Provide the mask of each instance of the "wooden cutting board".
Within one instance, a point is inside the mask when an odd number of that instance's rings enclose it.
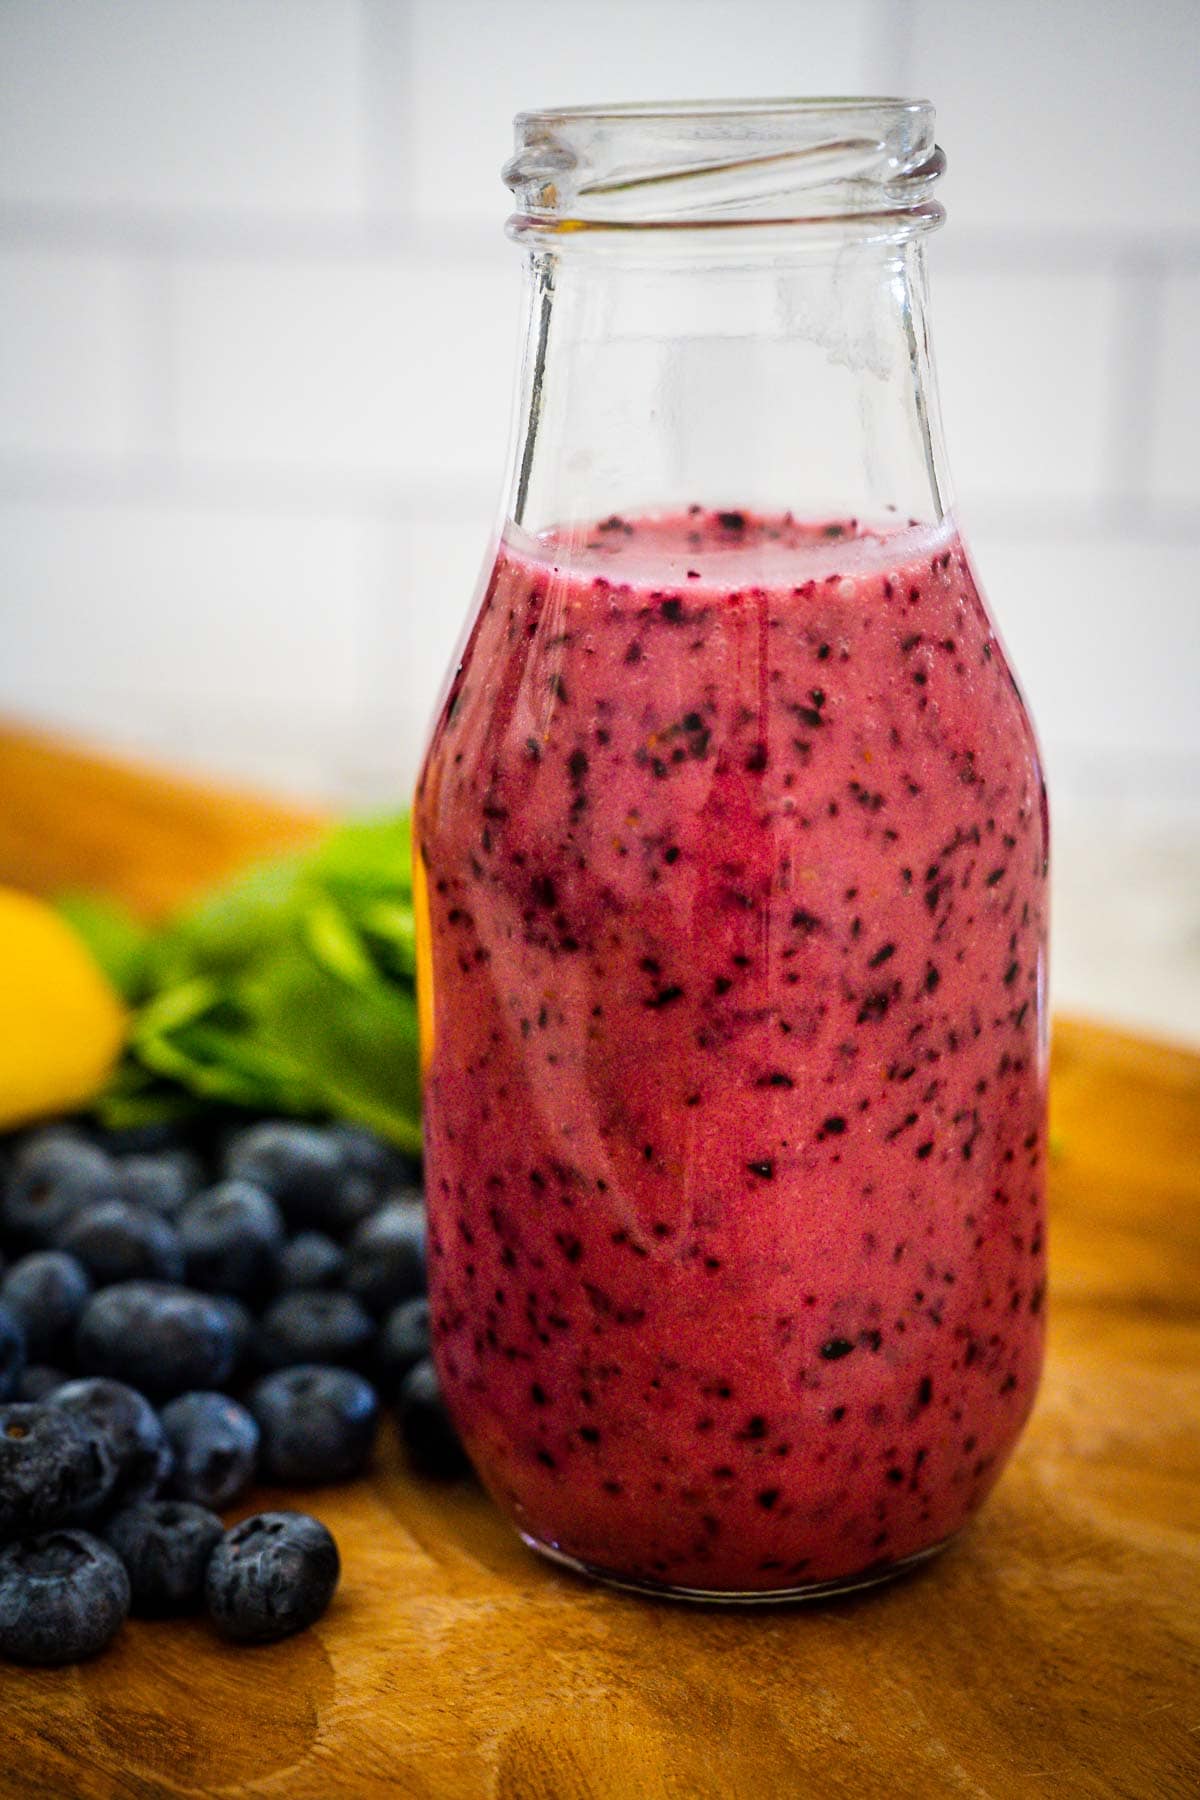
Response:
[[[344,1580],[331,1611],[314,1631],[276,1647],[244,1652],[220,1645],[201,1622],[129,1624],[107,1656],[77,1669],[29,1672],[0,1665],[0,1794],[30,1796],[256,1795],[301,1800],[380,1793],[422,1800],[884,1800],[1196,1799],[1200,1792],[1200,1056],[1076,1021],[1058,1021],[1054,1053],[1050,1353],[1041,1399],[1019,1454],[977,1523],[939,1561],[903,1583],[833,1605],[743,1614],[650,1603],[581,1584],[532,1558],[474,1486],[436,1487],[410,1477],[386,1429],[372,1478],[343,1489],[268,1499],[318,1511],[340,1539]],[[99,878],[152,912],[256,849],[304,840],[316,816],[183,787],[0,735],[0,878],[41,886]]]

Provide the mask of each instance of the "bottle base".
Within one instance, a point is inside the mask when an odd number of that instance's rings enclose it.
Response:
[[[953,1535],[908,1556],[837,1578],[769,1589],[735,1590],[697,1588],[626,1575],[587,1563],[523,1531],[519,1536],[529,1549],[559,1567],[603,1585],[642,1596],[687,1603],[732,1606],[759,1606],[826,1601],[887,1583],[914,1571],[938,1555],[953,1541]]]

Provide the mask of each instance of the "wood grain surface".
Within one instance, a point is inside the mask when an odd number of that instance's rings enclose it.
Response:
[[[1054,1049],[1050,1352],[1041,1398],[1017,1457],[976,1524],[938,1560],[904,1582],[832,1605],[743,1613],[651,1603],[588,1586],[535,1560],[472,1485],[431,1486],[406,1472],[389,1426],[371,1478],[344,1489],[254,1497],[317,1511],[341,1542],[345,1576],[331,1611],[315,1630],[277,1647],[243,1651],[221,1645],[201,1622],[128,1624],[107,1656],[74,1670],[29,1672],[0,1665],[0,1794],[79,1797],[221,1794],[308,1800],[379,1793],[428,1800],[734,1800],[802,1796],[822,1800],[1036,1799],[1195,1800],[1200,1793],[1200,1056],[1075,1021],[1058,1021]],[[168,813],[174,866],[165,882],[158,837],[139,866],[136,804],[127,813],[130,837],[99,854],[92,822],[80,841],[75,796],[42,787],[36,881],[104,868],[153,910],[211,865],[211,839],[200,829],[191,864],[185,808]],[[9,814],[14,761],[9,743],[2,811]],[[11,817],[0,832],[13,878]]]
[[[237,870],[255,857],[296,848],[313,840],[323,823],[319,811],[168,775],[0,722],[0,880],[49,897],[67,888],[96,887],[117,896],[147,918],[162,917],[199,889]]]

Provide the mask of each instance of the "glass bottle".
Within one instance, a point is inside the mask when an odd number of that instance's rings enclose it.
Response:
[[[943,165],[928,103],[881,99],[617,107],[520,115],[507,179],[518,201],[509,231],[527,257],[528,320],[501,530],[433,730],[417,792],[427,1170],[435,1356],[451,1410],[484,1482],[530,1546],[580,1571],[651,1592],[746,1601],[826,1594],[890,1577],[942,1547],[983,1503],[1034,1401],[1042,1354],[1047,815],[1034,735],[951,511],[927,324],[924,237],[944,216],[931,191]]]

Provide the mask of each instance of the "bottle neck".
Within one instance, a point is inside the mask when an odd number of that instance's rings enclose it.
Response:
[[[704,233],[704,243],[670,251],[626,231],[528,246],[526,341],[518,395],[506,514],[530,533],[617,513],[673,512],[690,506],[792,514],[799,518],[940,523],[950,504],[929,338],[923,236],[881,237],[825,229],[816,240],[802,228],[748,247],[736,231]]]

